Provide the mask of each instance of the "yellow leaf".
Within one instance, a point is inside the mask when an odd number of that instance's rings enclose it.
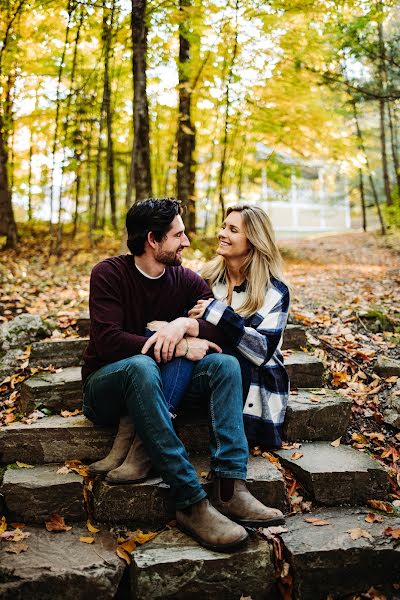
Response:
[[[304,456],[304,454],[300,452],[294,452],[291,456],[291,457],[293,460],[297,460]]]
[[[0,534],[7,530],[7,524],[6,519],[3,515],[0,520]]]
[[[16,461],[17,466],[20,468],[27,468],[29,469],[34,468],[34,465],[27,464],[22,462]]]
[[[122,559],[129,565],[131,564],[131,558],[129,554],[120,546],[119,545],[116,549],[116,554]]]
[[[335,448],[339,446],[341,441],[341,437],[338,438],[332,442],[331,443],[330,445]]]
[[[153,539],[158,535],[156,532],[152,532],[144,533],[140,531],[139,531],[136,537],[135,536],[135,541],[140,544],[143,544]]]
[[[357,527],[346,531],[348,532],[353,540],[356,540],[360,538],[365,538],[370,540],[371,542],[374,539],[368,531],[364,529]]]
[[[90,520],[88,518],[86,525],[87,528],[90,533],[96,533],[100,531],[100,529],[95,527],[91,524]]]
[[[121,544],[120,543],[120,547],[129,553],[133,552],[136,548],[136,543],[134,538],[131,538],[129,539]]]
[[[80,536],[79,541],[87,544],[91,544],[95,542],[95,538],[91,537]]]

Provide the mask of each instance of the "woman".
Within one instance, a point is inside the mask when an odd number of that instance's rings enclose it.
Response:
[[[241,365],[244,390],[244,420],[247,437],[251,445],[258,444],[269,447],[281,446],[281,434],[289,392],[289,381],[280,350],[284,329],[286,325],[289,305],[289,290],[282,278],[282,259],[276,243],[271,223],[265,212],[259,206],[239,205],[228,208],[226,218],[218,235],[219,243],[216,257],[203,269],[202,274],[212,289],[215,300],[201,300],[189,312],[190,317],[204,319],[221,329]]]

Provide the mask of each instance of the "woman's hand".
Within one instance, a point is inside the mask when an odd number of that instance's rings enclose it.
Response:
[[[191,318],[201,319],[202,318],[207,307],[214,299],[210,299],[206,300],[199,300],[195,306],[188,312],[188,316]]]
[[[194,362],[198,361],[205,357],[209,350],[213,350],[221,354],[222,350],[216,343],[196,337],[187,336],[177,344],[175,351],[175,357],[184,357]]]

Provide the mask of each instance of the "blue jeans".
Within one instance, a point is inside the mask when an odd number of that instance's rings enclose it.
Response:
[[[134,422],[139,435],[154,467],[171,488],[178,510],[200,501],[206,495],[200,484],[195,470],[190,462],[184,446],[175,432],[164,394],[159,366],[153,359],[145,355],[137,355],[104,366],[89,376],[85,383],[83,413],[98,426],[110,426],[118,423],[121,415],[128,413]],[[211,468],[218,477],[241,479],[246,479],[248,446],[244,431],[242,411],[242,390],[240,369],[237,359],[231,356],[216,353],[207,356],[195,363],[187,398],[208,398],[210,436]]]

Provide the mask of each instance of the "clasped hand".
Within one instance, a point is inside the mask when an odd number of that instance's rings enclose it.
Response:
[[[205,311],[208,306],[213,300],[214,299],[209,299],[207,300],[198,300],[197,304],[191,309],[189,310],[188,315],[191,318],[201,319],[203,316]]]

